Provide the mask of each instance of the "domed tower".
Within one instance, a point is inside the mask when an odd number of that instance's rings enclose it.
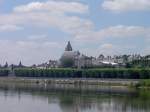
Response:
[[[61,66],[64,67],[74,67],[75,59],[76,53],[74,52],[70,43],[70,41],[68,41],[67,46],[66,45],[65,50],[63,54],[60,59]]]

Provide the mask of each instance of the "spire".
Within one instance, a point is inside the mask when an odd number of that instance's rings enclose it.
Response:
[[[22,66],[21,60],[19,63],[19,66]]]
[[[22,64],[22,62],[20,60],[18,67],[24,67]]]
[[[72,47],[70,43],[70,41],[68,41],[68,43],[65,49],[65,51],[72,51]]]
[[[6,62],[4,66],[6,69],[8,67],[8,63]]]

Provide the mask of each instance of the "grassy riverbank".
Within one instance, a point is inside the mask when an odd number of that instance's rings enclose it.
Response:
[[[18,68],[20,69],[15,69],[13,73],[14,73],[14,77],[6,77],[9,76],[10,70],[6,69],[2,69],[0,70],[0,74],[1,78],[0,79],[0,83],[24,83],[43,84],[77,84],[96,85],[100,85],[119,86],[126,86],[140,88],[145,88],[143,87],[149,88],[150,86],[150,69],[148,68],[143,69],[139,68],[109,68],[89,69],[77,69],[67,68],[47,69],[41,69],[23,68]]]

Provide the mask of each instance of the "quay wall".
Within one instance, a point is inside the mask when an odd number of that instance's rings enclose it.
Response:
[[[51,84],[63,84],[78,85],[101,85],[116,86],[128,86],[133,85],[133,86],[139,83],[140,80],[130,79],[97,79],[87,78],[89,79],[83,78],[33,78],[29,77],[31,78],[17,77],[1,77],[0,80],[0,84],[9,83],[15,83],[22,84],[20,83],[27,84],[36,84],[40,85]]]

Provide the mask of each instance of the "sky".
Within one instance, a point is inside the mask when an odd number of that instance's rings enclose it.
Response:
[[[21,60],[24,65],[40,64],[47,61],[51,59],[59,59],[64,51],[67,41],[70,41],[74,50],[78,50],[85,55],[98,57],[100,54],[109,55],[136,54],[146,55],[150,53],[150,0],[0,0],[0,64],[4,65],[6,61],[10,64],[18,64]]]

